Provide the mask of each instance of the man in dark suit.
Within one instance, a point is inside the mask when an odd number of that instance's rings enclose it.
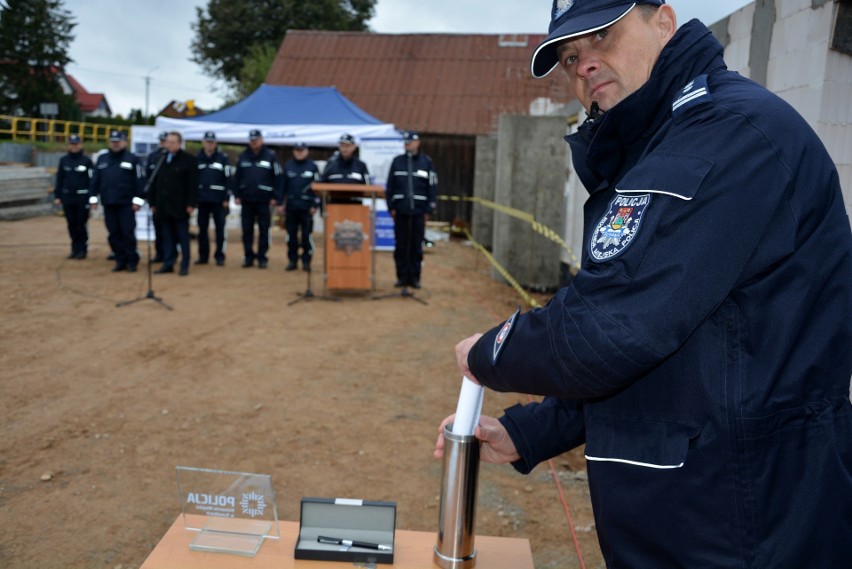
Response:
[[[179,132],[169,132],[165,142],[166,156],[150,187],[148,198],[152,211],[158,215],[161,221],[164,240],[163,265],[155,272],[159,274],[175,272],[173,267],[177,257],[177,245],[180,244],[181,254],[180,277],[188,274],[190,257],[189,236],[189,217],[197,206],[198,176],[197,159],[181,149],[182,138]]]

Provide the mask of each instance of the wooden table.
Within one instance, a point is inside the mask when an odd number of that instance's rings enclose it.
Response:
[[[282,537],[278,540],[266,540],[255,557],[251,558],[228,554],[191,551],[188,546],[196,536],[197,532],[184,529],[183,516],[179,516],[143,564],[141,569],[339,569],[353,565],[345,562],[309,561],[294,559],[293,554],[300,525],[296,522],[280,521],[279,526]],[[534,569],[530,545],[528,539],[476,536],[475,543],[477,550],[476,569]],[[376,567],[410,569],[435,569],[432,559],[437,534],[430,532],[396,530],[396,542],[395,561],[393,565],[380,564]]]

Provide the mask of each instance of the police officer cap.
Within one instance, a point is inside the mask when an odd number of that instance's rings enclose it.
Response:
[[[531,66],[532,75],[537,78],[544,77],[559,64],[555,46],[563,40],[582,35],[610,26],[623,17],[638,4],[647,4],[657,6],[664,4],[664,0],[617,1],[612,0],[553,0],[549,33],[545,40],[537,47],[532,57]]]
[[[123,141],[127,139],[127,136],[125,132],[116,130],[112,130],[110,133],[109,140],[110,142],[117,141]]]
[[[294,149],[304,149],[308,148],[306,143],[302,141],[297,141],[293,146]]]
[[[166,140],[168,136],[168,132],[167,131],[163,131],[159,133],[158,138],[160,141],[164,141]]]
[[[249,140],[254,140],[258,139],[262,137],[262,132],[258,129],[251,129],[249,135]]]
[[[356,144],[355,138],[350,134],[346,133],[345,133],[341,135],[339,139],[339,143],[348,144]]]
[[[204,141],[216,141],[216,137],[215,132],[211,131],[208,131],[204,133],[203,138]]]
[[[418,133],[411,131],[407,131],[403,133],[403,139],[405,143],[408,143],[419,140],[420,138]]]
[[[79,135],[75,134],[71,134],[68,138],[68,143],[71,144],[80,144],[81,142],[81,138]]]

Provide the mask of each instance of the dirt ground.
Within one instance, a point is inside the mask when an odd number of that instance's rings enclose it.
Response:
[[[69,248],[64,220],[56,216],[0,223],[0,425],[0,567],[7,569],[138,568],[179,513],[174,466],[181,465],[272,474],[280,519],[297,521],[300,497],[347,497],[398,502],[397,529],[432,531],[437,528],[441,462],[431,458],[439,422],[455,408],[460,382],[452,347],[465,336],[497,324],[520,303],[515,291],[490,279],[488,263],[463,241],[441,242],[427,253],[420,303],[400,297],[372,301],[371,295],[346,295],[342,302],[307,301],[288,306],[306,287],[305,272],[285,272],[284,232],[275,231],[269,270],[242,269],[239,231],[231,230],[227,266],[191,266],[189,277],[154,275],[153,290],[175,309],[171,312],[150,299],[120,308],[116,303],[146,295],[147,272],[111,274],[103,222],[93,218],[88,259],[64,260]],[[560,495],[546,463],[524,477],[508,466],[482,465],[479,484],[476,534],[529,538],[537,569],[580,568]],[[569,503],[586,568],[604,567],[594,531],[582,452],[576,450],[552,461]],[[393,260],[389,253],[377,254],[377,293],[393,292]],[[528,396],[488,392],[482,412],[494,415]]]

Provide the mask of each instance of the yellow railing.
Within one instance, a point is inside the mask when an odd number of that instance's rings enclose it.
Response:
[[[116,125],[89,123],[83,122],[0,115],[0,138],[25,139],[32,141],[51,142],[65,142],[72,133],[80,136],[83,142],[107,142],[111,130],[123,131],[129,134],[129,127],[125,125]]]

